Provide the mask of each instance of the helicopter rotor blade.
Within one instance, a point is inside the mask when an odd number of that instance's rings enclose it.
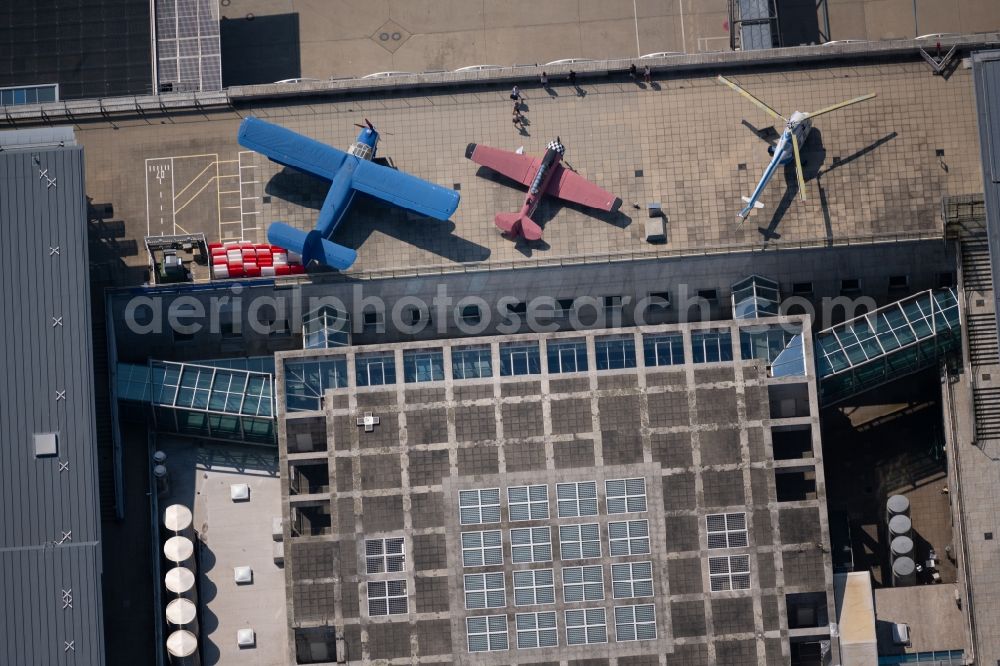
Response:
[[[787,119],[765,103],[734,82],[719,74],[718,81],[729,87],[744,97],[749,101],[775,119],[787,123]]]
[[[876,97],[876,93],[873,92],[823,108],[817,111],[805,113],[805,118],[811,118],[817,116],[864,101]]]
[[[800,157],[800,150],[797,137],[793,129],[790,130],[793,148],[795,166],[795,170],[799,186],[799,192],[802,200],[807,200],[806,189]]]

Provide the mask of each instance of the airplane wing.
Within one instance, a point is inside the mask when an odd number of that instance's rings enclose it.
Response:
[[[351,186],[355,189],[398,206],[441,220],[447,220],[456,211],[460,198],[459,192],[429,182],[403,172],[384,166],[360,159],[354,170]]]
[[[468,145],[465,156],[478,164],[487,167],[501,174],[526,186],[530,185],[542,160],[527,156],[472,143]]]
[[[273,161],[328,180],[333,180],[338,170],[347,156],[345,152],[277,125],[249,116],[241,124],[238,134],[238,141],[240,145],[264,155]]]
[[[608,211],[616,209],[621,203],[620,199],[559,164],[557,173],[550,180],[546,193],[553,196],[592,208]]]

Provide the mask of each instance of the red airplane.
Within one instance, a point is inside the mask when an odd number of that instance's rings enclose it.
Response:
[[[542,236],[542,229],[531,217],[545,193],[568,201],[609,212],[617,209],[621,204],[621,199],[597,186],[560,164],[566,151],[558,136],[555,141],[549,143],[544,157],[539,159],[472,143],[467,146],[466,157],[528,187],[523,206],[519,212],[500,213],[495,216],[495,225],[504,232],[515,238],[520,235],[529,240],[539,240]]]

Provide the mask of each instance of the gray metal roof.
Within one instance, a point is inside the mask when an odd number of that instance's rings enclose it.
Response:
[[[988,241],[990,253],[993,284],[1000,285],[1000,49],[972,54],[979,129],[986,209]],[[1000,288],[994,291],[999,331],[1000,327]]]
[[[5,638],[0,644],[0,664],[104,664],[99,506],[95,436],[91,330],[83,150],[60,132],[30,132],[19,137],[0,132],[0,265],[0,368],[0,433],[0,584]],[[35,434],[57,432],[57,453],[49,456],[36,457]]]

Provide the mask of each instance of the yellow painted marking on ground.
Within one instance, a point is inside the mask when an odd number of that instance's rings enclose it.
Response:
[[[204,169],[191,179],[187,185],[174,195],[174,202],[205,173],[214,166],[216,166],[216,171],[218,168],[215,163],[210,163],[212,164],[207,165]]]
[[[175,214],[181,211],[203,192],[215,179],[214,177],[209,179],[203,187],[199,190],[186,202],[181,206],[179,208],[175,208]]]

